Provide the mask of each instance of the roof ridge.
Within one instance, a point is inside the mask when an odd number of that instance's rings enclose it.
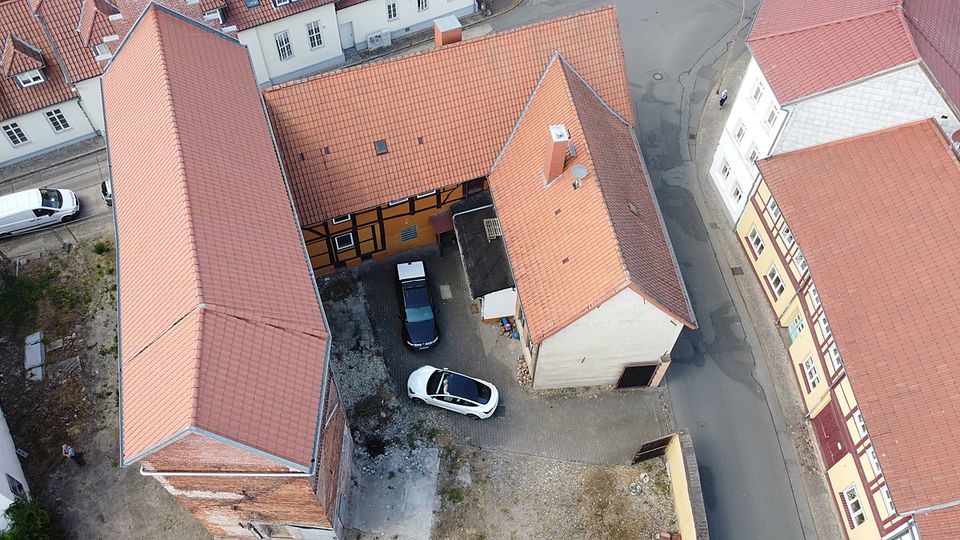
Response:
[[[275,91],[324,78],[331,78],[341,74],[367,69],[372,69],[385,63],[402,62],[415,58],[436,54],[462,47],[476,44],[527,31],[532,28],[549,26],[607,11],[615,13],[615,7],[611,4],[590,10],[580,11],[561,17],[529,24],[506,30],[485,35],[436,48],[411,53],[396,57],[386,58],[345,67],[327,72],[319,73],[273,86],[264,90],[262,94],[267,95]]]
[[[766,34],[761,34],[755,37],[751,35],[748,37],[747,42],[756,41],[804,32],[811,30],[872,17],[885,14],[892,11],[902,11],[902,1],[898,1],[898,4],[889,6],[888,7],[853,16],[846,17],[816,24],[812,24],[797,28],[778,32],[773,32]]]

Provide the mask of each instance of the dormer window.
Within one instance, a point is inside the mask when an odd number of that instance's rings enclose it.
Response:
[[[217,21],[221,25],[223,25],[223,17],[221,9],[218,8],[204,12],[203,17],[205,21]]]
[[[21,87],[25,88],[45,82],[45,78],[42,71],[39,69],[35,69],[26,72],[17,74],[16,77]]]
[[[110,59],[112,55],[108,45],[103,43],[99,43],[92,47],[97,61],[100,61]]]

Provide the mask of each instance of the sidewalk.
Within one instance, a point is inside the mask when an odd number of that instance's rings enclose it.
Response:
[[[751,325],[759,343],[764,360],[773,380],[778,402],[794,447],[795,469],[790,474],[800,476],[812,512],[818,537],[824,539],[842,538],[833,498],[826,482],[822,459],[809,422],[806,418],[785,343],[762,290],[733,231],[734,223],[722,207],[709,173],[718,141],[749,59],[749,54],[744,54],[728,67],[724,84],[730,94],[727,108],[720,110],[714,88],[708,99],[699,124],[696,149],[694,157],[703,198],[705,217],[709,217],[717,225],[708,230],[722,264],[732,271],[726,282],[737,287],[730,292],[734,298],[743,301],[736,306],[744,325]],[[734,274],[732,268],[744,269],[741,275]]]
[[[98,135],[70,145],[24,160],[0,168],[0,184],[4,184],[75,160],[105,150],[104,139]]]

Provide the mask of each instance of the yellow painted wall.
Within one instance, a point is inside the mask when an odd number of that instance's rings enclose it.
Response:
[[[814,342],[811,329],[808,322],[806,326],[791,345],[788,350],[795,373],[807,411],[813,411],[829,401],[823,398],[829,393],[829,380],[820,361]],[[820,383],[807,393],[806,378],[803,363],[812,354],[818,371]],[[797,298],[785,313],[787,317],[786,324],[790,325],[800,311],[801,299]]]
[[[665,458],[667,463],[677,518],[678,530],[682,538],[696,539],[696,527],[689,495],[689,488],[681,446],[678,435],[674,435],[666,448]]]
[[[853,392],[848,379],[845,376],[836,387],[836,395],[842,412],[845,417],[856,405],[856,402],[853,396]]]
[[[881,520],[885,520],[892,515],[888,511],[882,493],[878,490],[873,496],[873,503],[878,510]]]
[[[874,503],[873,499],[864,487],[859,477],[853,455],[849,453],[828,470],[827,474],[831,487],[832,494],[840,514],[841,525],[845,527],[850,540],[871,540],[880,538],[880,532],[871,508]],[[852,529],[849,528],[848,513],[846,503],[842,498],[841,492],[851,485],[856,486],[860,502],[864,509],[865,522]]]

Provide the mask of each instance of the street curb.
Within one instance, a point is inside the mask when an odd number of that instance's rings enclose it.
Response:
[[[25,173],[10,177],[0,180],[0,185],[2,185],[27,177],[31,175],[57,167],[97,153],[102,152],[107,148],[104,144],[102,147],[84,152],[35,169]]]

